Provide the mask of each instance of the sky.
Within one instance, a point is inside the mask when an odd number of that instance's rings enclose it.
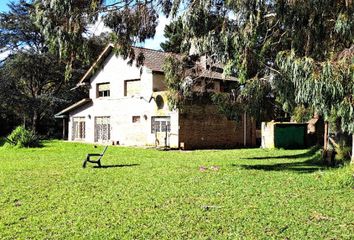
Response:
[[[3,12],[8,10],[7,6],[6,4],[10,1],[4,0],[0,0],[0,12]],[[1,53],[1,49],[0,52],[0,60],[5,58],[7,55],[7,53]]]
[[[3,12],[8,10],[7,4],[11,1],[8,0],[0,0],[0,12]]]
[[[163,34],[164,29],[165,25],[169,23],[171,21],[161,14],[159,17],[159,25],[157,26],[155,38],[147,40],[144,44],[139,44],[139,46],[153,49],[160,50],[160,43],[165,41]],[[102,22],[98,22],[92,29],[97,35],[103,31],[107,31],[106,27],[105,29]],[[4,12],[9,10],[7,6],[7,4],[11,1],[9,0],[0,0],[0,12]]]

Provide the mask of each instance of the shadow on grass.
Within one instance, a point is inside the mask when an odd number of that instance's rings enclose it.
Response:
[[[130,167],[138,166],[141,164],[118,164],[114,165],[107,165],[95,166],[92,168],[104,169],[111,168],[115,168]]]
[[[329,168],[323,161],[321,155],[318,150],[318,148],[314,148],[303,154],[294,155],[276,156],[278,157],[258,158],[261,159],[270,159],[268,160],[275,159],[294,159],[293,162],[284,163],[266,164],[244,164],[240,165],[236,164],[231,165],[235,167],[240,167],[244,169],[251,170],[275,171],[291,171],[299,173],[311,173],[315,172],[319,170],[324,170]],[[300,158],[309,158],[306,160],[295,160]],[[253,157],[248,159],[254,159]]]
[[[307,152],[299,154],[291,155],[272,156],[266,157],[258,157],[242,158],[240,159],[255,160],[265,160],[270,159],[268,160],[275,159],[291,159],[306,158],[313,157],[313,155],[315,155],[320,148],[320,147],[315,146],[317,147],[314,147],[310,148]]]
[[[0,147],[4,146],[6,142],[6,139],[4,138],[0,138]]]

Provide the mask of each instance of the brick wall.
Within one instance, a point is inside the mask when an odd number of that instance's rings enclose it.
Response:
[[[179,137],[180,147],[183,149],[192,149],[231,148],[244,147],[244,124],[243,119],[238,122],[229,120],[222,114],[218,113],[216,106],[202,106],[192,105],[185,108],[179,117]],[[255,146],[256,144],[256,128],[255,121],[252,121],[251,118],[247,118],[246,138],[248,147]]]

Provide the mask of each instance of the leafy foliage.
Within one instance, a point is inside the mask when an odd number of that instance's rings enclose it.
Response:
[[[341,119],[342,125],[342,129],[350,132],[354,132],[354,105],[352,101],[354,86],[354,69],[350,59],[343,59],[333,62],[328,61],[317,63],[314,59],[309,57],[301,58],[296,57],[295,52],[281,52],[277,59],[277,64],[281,70],[282,75],[289,80],[293,86],[294,91],[295,103],[300,104],[308,104],[327,119],[333,116]]]
[[[96,58],[108,41],[107,35],[97,36],[85,40],[85,44],[87,48],[85,55],[89,61],[80,61],[78,60],[73,62],[71,74],[72,78],[66,81],[64,75],[66,63],[60,60],[58,56],[49,51],[43,34],[34,22],[33,17],[34,6],[32,1],[21,1],[18,3],[10,3],[10,12],[0,13],[0,46],[4,51],[12,52],[2,63],[0,67],[0,99],[2,103],[0,107],[2,123],[2,126],[8,125],[5,130],[14,127],[10,125],[24,124],[40,134],[50,137],[58,137],[57,124],[53,119],[54,114],[72,102],[82,98],[84,93],[83,89],[72,91],[69,90],[76,86],[77,78],[82,76],[88,66],[89,62]]]
[[[44,40],[43,36],[39,31],[37,27],[31,19],[30,13],[33,11],[33,5],[24,0],[19,1],[19,3],[15,3],[11,2],[8,6],[9,6],[9,12],[0,12],[0,49],[3,51],[9,51],[14,52],[28,48],[38,52],[48,51],[47,50],[44,45]]]
[[[30,131],[26,129],[26,128],[22,126],[18,126],[18,127],[14,129],[12,133],[7,137],[7,142],[9,145],[14,146],[21,148],[27,147],[31,147],[31,148],[40,146],[39,139],[37,135],[36,135],[34,131]]]
[[[235,101],[229,93],[214,93],[211,98],[214,104],[217,105],[219,112],[223,114],[230,120],[234,120],[239,121],[241,118],[244,111],[244,110],[241,103]]]
[[[168,101],[170,109],[180,109],[182,110],[186,100],[190,99],[192,96],[191,88],[193,84],[193,79],[186,80],[186,78],[183,60],[181,60],[171,55],[165,59],[163,68],[165,76],[165,81],[166,85],[169,90],[168,95]]]
[[[183,18],[179,17],[177,20],[173,21],[168,25],[167,24],[164,30],[164,36],[167,40],[164,42],[160,44],[161,48],[166,52],[181,53],[188,53],[190,47],[190,43],[188,41],[186,44],[184,35],[182,34],[185,34],[185,30],[183,28]]]
[[[293,114],[293,120],[298,123],[308,122],[314,115],[314,113],[313,109],[309,108],[307,108],[303,105],[298,105],[300,106],[295,107]]]
[[[72,64],[75,60],[84,58],[88,48],[85,38],[88,34],[89,26],[95,23],[101,17],[105,25],[112,29],[111,39],[117,46],[119,53],[127,57],[132,44],[142,42],[154,36],[156,29],[158,17],[156,9],[153,4],[154,1],[132,1],[114,0],[109,2],[100,0],[89,0],[77,1],[65,0],[61,1],[41,0],[35,0],[35,10],[34,17],[38,26],[45,37],[46,43],[54,53],[59,55],[62,60],[66,62],[67,66],[66,72],[67,74],[66,78],[69,79],[72,68]],[[158,0],[159,5],[163,5],[165,10],[169,9],[168,4],[164,4],[165,1]]]

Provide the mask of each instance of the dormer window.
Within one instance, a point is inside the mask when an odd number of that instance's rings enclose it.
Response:
[[[109,97],[110,95],[110,83],[101,83],[97,84],[97,97]]]

